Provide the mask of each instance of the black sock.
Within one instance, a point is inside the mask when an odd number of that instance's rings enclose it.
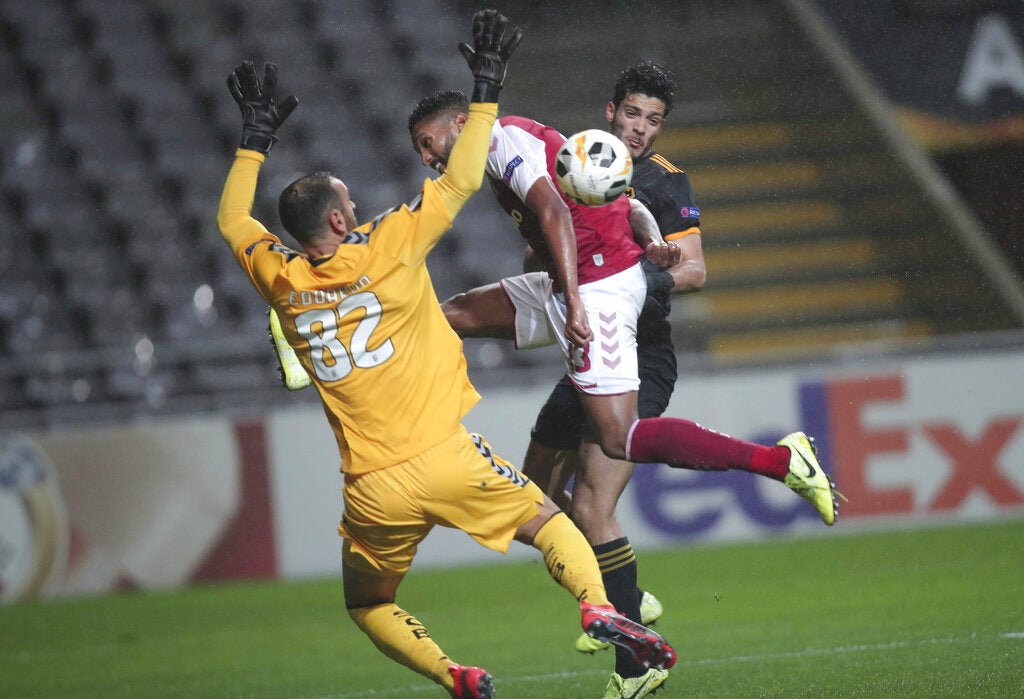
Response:
[[[641,623],[639,600],[637,589],[637,566],[635,554],[627,538],[625,537],[592,547],[598,562],[609,601],[622,614],[632,620]],[[634,661],[632,655],[626,650],[615,647],[616,659],[616,673],[625,678],[642,676],[647,671]]]

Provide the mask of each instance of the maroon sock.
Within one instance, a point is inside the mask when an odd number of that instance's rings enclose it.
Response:
[[[675,418],[648,418],[638,420],[632,427],[627,443],[627,454],[630,461],[642,463],[665,463],[673,467],[700,470],[720,470],[737,469],[759,474],[778,480],[783,480],[788,471],[790,451],[785,447],[754,444],[704,427],[692,421]]]

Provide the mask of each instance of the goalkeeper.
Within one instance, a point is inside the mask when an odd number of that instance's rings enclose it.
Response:
[[[464,530],[484,546],[505,552],[513,538],[540,549],[551,575],[579,601],[583,629],[593,637],[628,649],[642,664],[668,668],[676,661],[673,650],[660,636],[618,614],[608,602],[596,560],[584,537],[554,503],[514,467],[494,454],[482,436],[469,434],[460,421],[480,398],[468,379],[461,341],[447,325],[424,262],[465,202],[480,186],[506,64],[522,37],[518,29],[506,32],[507,19],[490,9],[473,16],[473,46],[459,46],[474,75],[474,91],[465,128],[454,146],[446,175],[425,182],[418,198],[359,226],[347,187],[330,173],[309,174],[288,185],[279,198],[279,213],[284,228],[301,244],[302,252],[291,250],[250,215],[259,169],[278,138],[275,133],[298,103],[293,97],[276,101],[276,67],[267,63],[262,84],[252,63],[243,63],[228,77],[229,88],[243,115],[242,140],[223,191],[217,225],[244,272],[278,316],[284,336],[317,389],[340,451],[345,509],[341,523],[344,596],[349,615],[385,655],[438,683],[453,697],[493,697],[492,679],[484,669],[454,664],[413,616],[396,606],[397,589],[411,565],[417,547],[435,524]]]

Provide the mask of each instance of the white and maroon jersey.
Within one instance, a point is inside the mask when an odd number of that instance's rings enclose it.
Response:
[[[508,116],[499,119],[492,128],[492,141],[486,169],[489,181],[500,205],[517,224],[521,234],[534,250],[549,274],[555,279],[553,261],[537,217],[525,204],[527,193],[539,178],[548,177],[557,191],[561,192],[555,183],[554,164],[557,151],[567,139],[555,129],[523,117]],[[568,206],[573,220],[577,244],[578,283],[582,284],[606,278],[634,265],[645,252],[635,241],[629,221],[630,209],[628,198],[624,196],[607,205],[596,207],[583,206],[572,201],[562,194],[562,198]]]

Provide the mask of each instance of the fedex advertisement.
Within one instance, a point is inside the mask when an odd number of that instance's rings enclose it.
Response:
[[[220,579],[339,575],[341,542],[335,530],[343,507],[338,451],[318,404],[243,416],[226,414],[143,424],[0,436],[0,601],[134,589],[167,588]],[[1024,516],[1024,350],[994,351],[681,375],[666,415],[692,419],[711,429],[768,445],[799,429],[814,437],[821,464],[845,496],[835,528],[825,527],[811,506],[781,483],[744,472],[708,472],[674,469],[662,464],[639,464],[618,505],[619,522],[637,549],[803,535],[823,536],[872,527],[897,527]],[[522,460],[535,416],[558,376],[550,382],[523,388],[483,391],[484,399],[466,418],[467,427],[486,436],[497,453],[516,464]],[[420,548],[417,568],[535,558],[533,549],[514,543],[506,557],[481,547],[461,532],[436,528]]]
[[[637,549],[743,540],[782,535],[826,535],[866,527],[897,526],[1024,515],[1024,351],[859,362],[855,364],[758,369],[702,375],[681,375],[666,415],[692,419],[709,428],[759,443],[772,444],[788,433],[799,429],[814,437],[820,461],[849,502],[840,502],[840,516],[834,528],[825,527],[811,506],[781,483],[744,472],[706,472],[670,468],[662,464],[639,464],[616,509],[622,527]],[[279,547],[282,567],[292,575],[322,570],[317,561],[329,560],[330,570],[337,570],[337,541],[325,542],[323,552],[314,549],[340,511],[340,480],[317,470],[318,491],[331,493],[321,512],[314,513],[310,496],[292,474],[275,482],[277,530],[295,544]],[[483,393],[483,400],[466,418],[467,427],[484,435],[498,454],[518,465],[526,449],[533,422],[551,387],[547,385]],[[330,435],[307,433],[301,441],[291,438],[308,418],[298,414],[278,414],[269,422],[274,464],[303,449],[302,462],[332,462]],[[502,560],[502,556],[481,548],[460,532],[438,528],[420,548],[417,567]],[[530,558],[533,550],[513,543],[507,557]]]
[[[757,442],[772,443],[791,430],[800,429],[814,437],[820,461],[848,502],[840,502],[839,529],[870,524],[909,523],[941,519],[975,519],[1024,511],[1024,366],[1021,355],[986,355],[967,358],[944,357],[825,370],[811,374],[803,370],[755,372],[681,382],[670,410],[675,415],[697,415],[703,425]],[[640,466],[620,507],[630,512],[630,529],[642,531],[646,542],[664,545],[691,539],[747,538],[787,531],[811,531],[822,528],[815,511],[781,485],[746,473],[689,473],[661,466]],[[706,396],[713,396],[714,403],[701,403]]]

